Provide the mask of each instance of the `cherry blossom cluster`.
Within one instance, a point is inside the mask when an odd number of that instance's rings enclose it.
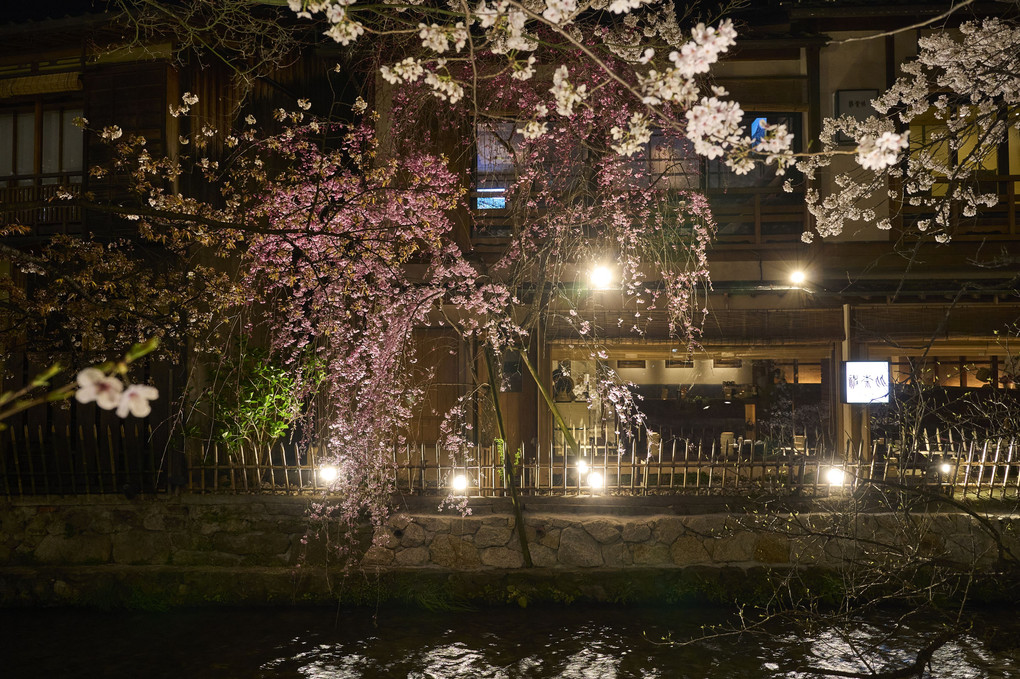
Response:
[[[901,152],[909,146],[908,133],[898,134],[887,130],[877,137],[870,135],[863,135],[859,141],[857,152],[857,161],[863,168],[875,171],[880,171],[895,164],[898,160]]]
[[[854,156],[860,170],[839,172],[832,177],[837,189],[831,196],[810,190],[807,195],[808,210],[816,217],[817,232],[824,237],[841,233],[851,222],[874,223],[881,230],[890,230],[896,217],[906,231],[944,244],[961,225],[998,201],[997,194],[982,190],[976,175],[994,162],[998,148],[1020,124],[1015,112],[1020,99],[1020,58],[1016,49],[1020,33],[1015,23],[991,17],[981,22],[963,22],[958,33],[939,31],[918,38],[919,53],[916,60],[901,65],[904,75],[872,103],[877,114],[864,122],[846,117],[823,122],[823,153],[798,163],[811,180],[840,152],[839,134],[852,138],[856,144]],[[910,125],[924,115],[926,136],[910,137]],[[886,200],[888,216],[874,220],[874,211],[864,208]]]
[[[709,156],[732,155],[731,168],[745,173],[756,162],[776,162],[782,167],[790,162],[789,133],[778,133],[770,137],[771,149],[757,151],[739,128],[741,110],[735,103],[722,101],[723,94],[703,98],[697,78],[702,77],[735,42],[736,32],[730,19],[713,26],[695,24],[686,40],[678,27],[672,5],[664,0],[540,0],[532,3],[515,0],[481,0],[475,5],[451,6],[440,11],[418,2],[398,7],[401,14],[420,15],[416,29],[421,48],[417,54],[403,56],[379,67],[384,80],[397,87],[423,80],[435,97],[454,105],[477,87],[478,58],[499,57],[514,79],[526,81],[535,77],[543,63],[551,67],[551,100],[532,102],[531,107],[518,107],[524,132],[530,140],[548,133],[550,126],[538,104],[568,118],[575,116],[594,87],[601,87],[607,78],[617,78],[628,87],[628,114],[646,116],[630,130],[619,125],[613,133],[611,147],[622,155],[635,155],[647,141],[651,127],[680,125],[675,115],[690,108],[695,115],[688,122],[695,151]],[[357,4],[352,0],[289,0],[290,7],[301,17],[323,16],[330,25],[328,35],[347,44],[369,24],[379,23],[379,32],[385,33],[387,9]],[[599,45],[633,63],[620,62],[614,70],[589,73],[583,81],[555,57],[544,60],[539,54],[546,42],[570,49]],[[472,54],[460,57],[474,25],[480,30],[471,43]],[[664,64],[656,65],[656,49],[662,50]],[[460,73],[455,64],[474,65]],[[657,37],[665,40],[652,47],[647,43]]]
[[[74,398],[80,403],[85,404],[94,402],[103,410],[115,410],[117,415],[122,418],[132,415],[138,417],[147,417],[151,412],[150,402],[158,398],[158,390],[150,385],[132,384],[126,387],[120,379],[93,366],[80,371],[76,376],[77,388]]]

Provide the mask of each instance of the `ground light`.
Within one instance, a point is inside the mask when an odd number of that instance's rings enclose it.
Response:
[[[598,290],[604,290],[608,289],[612,286],[614,279],[614,274],[611,268],[604,265],[597,265],[591,271],[589,275],[590,283],[592,288]]]
[[[458,493],[462,493],[468,488],[468,478],[462,474],[458,474],[453,477],[451,484],[452,490]]]
[[[943,462],[940,466],[940,471],[944,474],[949,474],[952,470],[952,465],[947,462]]]
[[[831,485],[843,485],[845,478],[845,473],[841,468],[835,467],[831,467],[826,472],[826,481]]]
[[[338,468],[331,465],[327,465],[319,467],[318,473],[320,481],[326,484],[331,484],[338,478]]]
[[[791,271],[789,278],[791,283],[795,285],[800,285],[806,282],[807,278],[806,273],[802,270],[798,270]]]
[[[588,473],[589,469],[589,465],[585,459],[579,459],[576,466],[579,473],[582,476]]]
[[[601,473],[595,472],[591,472],[587,478],[588,487],[593,491],[601,490],[604,486],[604,479]]]

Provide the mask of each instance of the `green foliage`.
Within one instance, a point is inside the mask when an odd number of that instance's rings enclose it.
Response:
[[[275,361],[266,350],[243,346],[236,356],[225,357],[214,368],[214,382],[207,398],[213,423],[213,436],[233,450],[249,445],[260,446],[269,445],[285,436],[302,414],[303,394],[309,380],[316,384],[321,380],[322,370],[313,363],[297,367],[285,366]]]

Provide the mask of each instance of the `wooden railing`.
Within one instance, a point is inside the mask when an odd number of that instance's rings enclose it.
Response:
[[[0,187],[0,225],[19,224],[33,228],[33,235],[50,235],[58,233],[79,233],[82,219],[80,209],[57,196],[66,192],[76,197],[81,191],[81,177],[53,176],[54,180],[60,179],[60,184],[36,184],[25,186]],[[34,207],[21,208],[17,207],[30,204]]]
[[[813,449],[802,444],[778,448],[762,441],[738,441],[701,445],[678,439],[662,445],[633,444],[623,451],[615,444],[585,445],[579,456],[561,447],[540,449],[516,461],[514,483],[523,495],[565,496],[687,494],[701,495],[822,497],[850,493],[865,485],[922,487],[959,497],[1020,498],[1020,441],[1003,439],[942,441],[936,438],[905,450],[876,441],[870,448],[846,446],[842,451]],[[259,454],[212,444],[190,446],[187,456],[153,448],[153,433],[144,424],[127,421],[115,427],[54,431],[9,428],[0,435],[0,494],[9,497],[36,495],[147,494],[171,492],[321,494],[330,489],[330,457],[289,445],[277,444]],[[408,445],[391,451],[381,473],[391,474],[397,492],[422,495],[505,496],[509,493],[502,460],[495,446],[481,446],[449,451],[435,445]]]
[[[610,448],[582,450],[582,456],[541,453],[519,464],[515,484],[523,494],[563,496],[685,494],[751,496],[764,494],[821,497],[852,492],[865,485],[924,487],[943,493],[972,497],[1020,497],[1020,442],[999,439],[927,448],[903,454],[885,450],[878,442],[869,449],[847,447],[841,452],[788,448],[771,448],[764,442],[738,441],[721,449],[715,446],[707,448],[680,441],[648,451],[634,448],[623,452]],[[455,494],[474,496],[502,496],[508,494],[500,463],[493,449],[466,451],[443,460],[434,447],[420,446],[402,451],[396,456],[397,486],[403,492],[438,495],[452,494],[458,475],[467,486]]]

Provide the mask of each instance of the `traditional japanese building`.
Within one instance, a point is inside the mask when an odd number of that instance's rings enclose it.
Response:
[[[923,380],[953,394],[965,390],[1015,390],[1018,367],[1011,331],[1020,316],[1016,289],[1020,239],[1016,196],[1020,186],[1020,139],[1012,129],[1008,142],[986,161],[979,176],[983,187],[999,196],[997,205],[961,221],[951,242],[899,237],[901,221],[914,218],[919,208],[887,203],[875,206],[875,220],[835,237],[804,242],[801,235],[813,227],[803,193],[831,181],[825,173],[817,186],[795,182],[794,192],[783,191],[784,179],[767,168],[736,176],[720,162],[695,159],[684,165],[684,183],[707,193],[719,229],[710,253],[711,289],[699,347],[693,350],[669,337],[664,316],[648,315],[640,337],[615,323],[624,301],[613,289],[591,292],[578,311],[600,329],[607,365],[635,384],[648,416],[648,429],[662,437],[707,437],[720,446],[727,441],[776,439],[777,444],[800,449],[871,440],[883,434],[872,426],[869,406],[846,404],[844,373],[847,360],[888,361],[890,381]],[[106,151],[72,124],[83,116],[97,129],[115,123],[146,138],[153,153],[173,153],[189,119],[168,114],[185,90],[200,96],[195,115],[226,126],[243,111],[265,116],[277,105],[290,105],[295,91],[326,101],[335,95],[321,74],[333,54],[320,49],[286,67],[271,81],[256,81],[243,108],[229,69],[217,64],[175,63],[172,43],[154,41],[144,49],[96,50],[97,41],[117,38],[107,15],[85,2],[4,11],[0,24],[0,224],[23,223],[30,231],[3,238],[5,246],[27,248],[56,234],[92,234],[106,239],[120,236],[124,221],[74,207],[39,207],[60,186],[109,198],[119,188],[87,176],[87,168]],[[747,126],[782,123],[797,136],[798,151],[811,151],[825,117],[867,115],[868,102],[895,82],[898,65],[916,55],[918,37],[946,23],[917,24],[942,12],[931,3],[790,0],[739,13],[739,43],[712,75],[744,108]],[[567,420],[593,442],[615,440],[614,426],[575,395],[575,388],[596,370],[587,351],[574,348],[567,329],[551,321],[532,352],[541,378]],[[411,426],[411,437],[424,442],[438,438],[439,414],[470,386],[472,353],[447,331],[422,329],[419,344],[437,367],[426,410]],[[556,439],[552,417],[526,373],[502,395],[510,446],[531,455]],[[500,188],[509,171],[480,130],[473,170],[472,205],[479,222],[497,222],[506,208]],[[18,425],[40,426],[48,416],[63,425],[111,426],[104,413],[82,415],[34,414]],[[186,377],[183,364],[152,367],[167,394],[181,395]],[[497,229],[475,232],[465,244],[480,253],[501,247]],[[37,365],[26,345],[6,382],[17,387]],[[169,420],[174,399],[167,397],[150,418]],[[638,162],[655,163],[660,156],[654,140]],[[928,134],[923,123],[909,129],[912,139]],[[915,23],[918,27],[874,37],[877,33]],[[509,361],[503,370],[512,376],[523,369]],[[876,226],[886,216],[893,221],[890,231]],[[0,262],[6,276],[22,275]],[[353,100],[355,87],[339,97]],[[166,446],[175,434],[165,428]]]

